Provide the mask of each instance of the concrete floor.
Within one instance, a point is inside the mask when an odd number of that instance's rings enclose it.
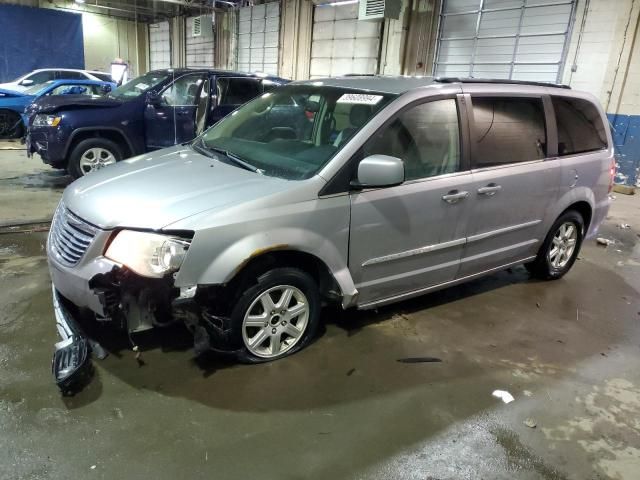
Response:
[[[126,348],[96,363],[96,377],[89,387],[74,397],[60,397],[49,372],[52,344],[56,341],[44,247],[46,232],[0,233],[0,479],[135,478],[316,479],[640,479],[640,237],[640,198],[617,195],[601,235],[617,242],[606,248],[587,241],[573,270],[560,282],[531,281],[522,267],[373,312],[325,312],[326,329],[313,345],[291,358],[259,366],[237,365],[213,356],[195,360],[177,331],[146,337],[142,367]],[[66,178],[15,152],[0,152],[0,198],[3,220],[49,217]],[[398,358],[436,356],[441,363],[400,363]],[[491,394],[496,389],[509,391],[516,400],[507,405]],[[631,223],[632,229],[618,229],[618,223]],[[528,418],[537,426],[525,426]]]

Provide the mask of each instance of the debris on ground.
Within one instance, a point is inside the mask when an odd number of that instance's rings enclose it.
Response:
[[[532,396],[532,392],[528,390],[524,390],[523,393],[524,396],[530,397]]]
[[[405,358],[397,359],[398,362],[403,363],[427,363],[442,362],[442,359],[435,357],[409,357]]]
[[[523,423],[524,423],[524,425],[530,428],[536,428],[537,425],[535,421],[531,418],[527,418]]]
[[[616,226],[621,229],[630,229],[631,227],[631,225],[626,223],[621,223]]]
[[[514,398],[509,392],[501,390],[494,390],[492,393],[493,396],[502,400],[506,404],[510,403],[515,400],[514,399]]]
[[[615,242],[615,241],[601,237],[598,237],[596,240],[597,244],[605,246],[613,245]]]
[[[536,306],[537,308],[541,308],[541,304],[538,302],[536,302]]]
[[[356,370],[357,369],[353,368],[349,370],[346,374],[347,376],[351,376]]]

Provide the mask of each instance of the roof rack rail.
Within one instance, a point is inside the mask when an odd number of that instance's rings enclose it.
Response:
[[[542,86],[568,89],[572,89],[569,85],[553,83],[551,82],[542,82],[518,80],[500,79],[473,78],[469,77],[435,77],[433,81],[441,83],[470,83],[493,84],[504,84],[527,85]]]

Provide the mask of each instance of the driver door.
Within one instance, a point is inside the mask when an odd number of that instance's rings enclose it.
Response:
[[[155,149],[164,148],[191,140],[201,131],[205,124],[210,100],[209,83],[209,75],[202,73],[182,75],[160,93],[160,102],[156,104],[147,104],[145,110],[145,123],[146,145],[148,149]]]
[[[453,97],[418,103],[403,110],[363,146],[363,157],[376,154],[389,155],[403,160],[405,168],[405,182],[394,187],[365,189],[351,193],[351,220],[349,254],[349,267],[359,293],[359,306],[366,306],[403,296],[454,280],[459,268],[465,241],[465,227],[471,206],[469,193],[473,183],[466,158],[462,154],[457,98]]]

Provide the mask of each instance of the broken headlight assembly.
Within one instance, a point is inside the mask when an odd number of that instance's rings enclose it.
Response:
[[[106,250],[105,257],[123,265],[138,274],[145,277],[160,278],[179,269],[183,262],[191,242],[188,240],[167,235],[129,230],[120,230]]]

